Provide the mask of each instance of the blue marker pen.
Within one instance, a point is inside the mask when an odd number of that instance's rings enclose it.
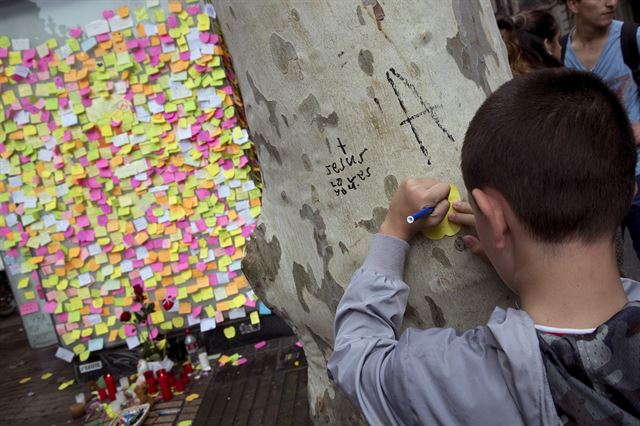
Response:
[[[413,223],[424,216],[431,214],[434,210],[434,208],[432,207],[426,207],[411,215],[406,218],[408,219],[406,219],[409,224]]]

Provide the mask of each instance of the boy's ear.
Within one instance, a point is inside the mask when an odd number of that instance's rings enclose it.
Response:
[[[577,12],[576,3],[578,1],[574,0],[567,0],[566,3],[570,11],[574,14],[578,13]]]
[[[484,190],[476,188],[472,192],[472,196],[478,208],[483,216],[485,216],[490,228],[489,230],[493,245],[498,249],[505,248],[505,235],[509,228],[504,213],[502,204],[498,198],[500,194],[492,190]]]

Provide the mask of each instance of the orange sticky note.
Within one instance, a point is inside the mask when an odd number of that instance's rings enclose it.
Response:
[[[118,8],[118,14],[121,18],[125,18],[129,16],[129,8],[126,6],[121,6],[123,7]]]
[[[171,3],[170,1],[168,6],[171,13],[180,13],[182,10],[182,4],[179,2],[172,1]]]

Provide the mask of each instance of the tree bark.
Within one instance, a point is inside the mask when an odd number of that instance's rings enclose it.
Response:
[[[282,0],[247,1],[213,0],[240,84],[252,138],[256,144],[264,182],[262,223],[253,236],[244,266],[247,277],[262,299],[291,324],[303,343],[309,366],[310,411],[315,424],[348,424],[362,421],[358,413],[326,376],[326,362],[332,350],[334,313],[350,277],[366,255],[371,238],[385,216],[387,203],[402,178],[422,174],[456,184],[466,195],[459,170],[459,155],[467,124],[483,100],[511,75],[489,0],[365,0],[361,2]],[[413,241],[404,276],[411,289],[404,326],[467,328],[485,322],[494,306],[509,306],[514,298],[502,285],[493,271],[462,248],[456,237],[433,241],[420,237]]]

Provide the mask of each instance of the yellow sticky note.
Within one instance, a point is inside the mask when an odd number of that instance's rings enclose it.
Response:
[[[260,323],[259,313],[258,311],[254,311],[250,313],[250,320],[252,325],[255,325]]]
[[[26,277],[24,277],[19,280],[17,288],[18,287],[19,289],[23,289],[25,288],[29,285],[30,279],[28,276]]]
[[[199,398],[199,394],[193,393],[189,395],[184,399],[188,402],[190,402],[194,400]]]
[[[153,324],[159,324],[163,322],[164,322],[164,315],[163,311],[156,311],[151,314],[150,317]]]
[[[106,334],[108,332],[108,328],[106,324],[104,323],[99,323],[95,325],[95,334],[98,336]]]
[[[24,377],[26,378],[22,378],[19,382],[19,384],[25,384],[32,380],[32,378],[30,377]]]
[[[225,335],[227,339],[231,339],[235,337],[236,335],[236,330],[234,326],[229,326],[231,327],[226,327],[224,330],[224,335]]]
[[[45,373],[41,375],[41,379],[44,380],[46,380],[53,376],[53,373],[49,372],[47,373]]]
[[[182,328],[184,325],[184,317],[178,316],[177,316],[172,319],[173,326],[176,328]]]
[[[75,380],[73,379],[70,380],[65,382],[64,382],[59,385],[58,390],[63,390],[67,388],[73,384]]]
[[[424,235],[431,240],[439,240],[446,236],[455,236],[459,231],[462,226],[449,221],[448,217],[453,211],[453,203],[461,199],[459,191],[455,184],[451,184],[451,187],[448,199],[450,206],[448,211],[443,221],[437,226],[423,231]]]

